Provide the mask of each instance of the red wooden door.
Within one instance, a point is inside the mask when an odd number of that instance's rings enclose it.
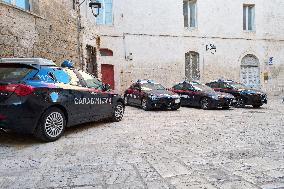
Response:
[[[112,65],[107,64],[103,64],[101,65],[102,81],[104,83],[106,83],[111,85],[111,89],[114,89],[115,85],[114,80],[114,66]]]

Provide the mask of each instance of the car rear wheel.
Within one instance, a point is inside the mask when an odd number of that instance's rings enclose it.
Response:
[[[148,111],[150,109],[148,105],[147,100],[146,98],[143,98],[141,104],[143,110]]]
[[[240,97],[236,98],[236,100],[235,107],[238,108],[243,108],[245,105],[244,99]]]
[[[204,98],[200,101],[200,105],[203,110],[207,110],[210,109],[210,99],[206,98]]]
[[[121,121],[124,115],[124,111],[125,109],[122,103],[120,102],[119,102],[115,105],[112,119],[112,121],[117,122]]]
[[[60,109],[53,107],[54,108],[50,108],[43,113],[40,119],[39,123],[35,132],[35,136],[41,140],[47,142],[52,142],[58,140],[63,134],[65,130],[66,124],[66,119],[64,114]]]

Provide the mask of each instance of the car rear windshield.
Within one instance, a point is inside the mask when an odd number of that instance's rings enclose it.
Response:
[[[145,83],[141,85],[141,89],[144,91],[159,90],[166,90],[165,87],[164,88],[161,84],[153,83]]]
[[[23,79],[29,72],[33,70],[33,68],[25,65],[9,64],[0,64],[0,82],[17,82]]]

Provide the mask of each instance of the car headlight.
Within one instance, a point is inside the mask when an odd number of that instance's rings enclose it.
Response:
[[[219,96],[217,95],[212,95],[211,98],[217,100],[219,100]]]
[[[172,95],[172,98],[176,98],[174,99],[180,98],[179,95]]]
[[[151,95],[150,98],[152,100],[158,100],[158,97],[153,95]]]

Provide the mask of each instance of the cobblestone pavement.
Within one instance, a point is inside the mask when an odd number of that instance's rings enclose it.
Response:
[[[145,112],[139,109],[127,107],[125,118],[121,123],[91,123],[67,130],[63,138],[53,143],[41,143],[29,136],[20,136],[13,134],[0,133],[0,188],[95,188],[99,189],[104,188],[116,189],[123,188],[149,188],[158,189],[162,188],[225,189],[231,189],[284,188],[284,106],[279,99],[275,99],[261,109],[253,109],[211,110],[207,111],[191,108],[182,108],[177,111],[157,111]]]

